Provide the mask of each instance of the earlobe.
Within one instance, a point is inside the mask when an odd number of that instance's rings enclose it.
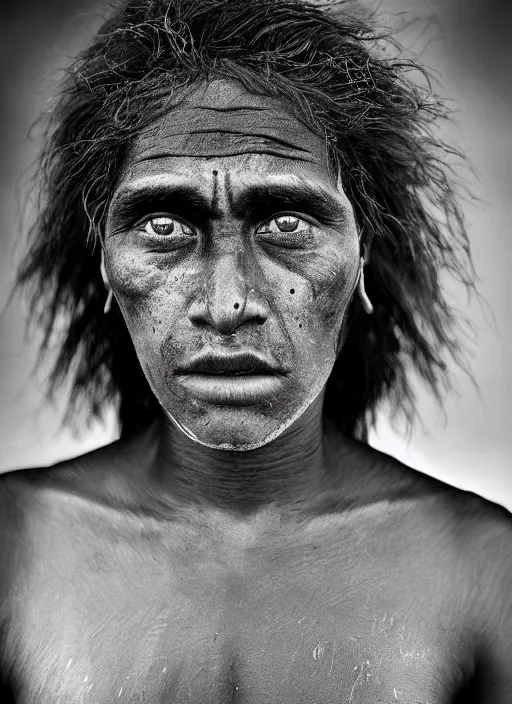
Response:
[[[113,297],[113,293],[107,276],[105,264],[104,254],[104,250],[102,248],[101,257],[100,269],[103,282],[108,292],[104,307],[104,315],[110,312]]]
[[[102,248],[101,255],[101,259],[100,268],[102,279],[106,289],[110,291],[111,290],[110,283],[109,283],[106,271],[105,262],[104,250]]]
[[[358,283],[357,287],[359,296],[361,300],[363,308],[367,314],[372,314],[374,310],[371,302],[365,290],[364,273],[365,260],[364,256],[361,256],[360,261],[360,270]]]

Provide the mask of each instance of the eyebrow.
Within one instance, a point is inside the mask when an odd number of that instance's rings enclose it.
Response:
[[[284,209],[296,210],[315,217],[327,224],[339,221],[345,214],[345,207],[334,195],[323,189],[304,182],[296,183],[276,182],[278,183],[255,184],[244,189],[242,193],[233,198],[231,204],[235,215],[240,218],[247,217],[260,220],[262,216],[269,215]]]
[[[314,217],[325,224],[338,223],[345,216],[345,207],[335,196],[324,189],[305,182],[296,183],[288,182],[271,182],[248,185],[235,195],[228,185],[229,204],[235,217],[241,220],[260,221],[280,211],[287,210],[295,210]],[[194,186],[172,182],[126,186],[112,200],[112,217],[121,222],[127,222],[156,211],[168,212],[185,219],[196,221],[198,224],[221,217],[222,213]]]
[[[178,183],[160,183],[156,184],[146,184],[142,186],[132,186],[121,190],[115,197],[112,203],[112,209],[113,217],[121,221],[130,220],[158,210],[171,212],[176,215],[185,218],[189,218],[192,211],[198,221],[203,221],[218,217],[219,213],[202,193],[194,187]]]

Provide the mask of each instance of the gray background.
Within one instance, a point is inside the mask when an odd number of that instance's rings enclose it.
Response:
[[[512,345],[512,323],[509,314],[512,284],[510,224],[512,220],[512,139],[509,133],[512,119],[512,44],[509,39],[512,22],[512,9],[506,0],[382,0],[377,7],[392,26],[417,18],[429,19],[404,30],[400,38],[438,73],[440,90],[449,97],[458,112],[459,128],[450,128],[450,136],[467,152],[479,176],[470,183],[482,202],[466,207],[476,268],[480,278],[480,291],[488,306],[467,299],[451,284],[448,295],[472,319],[480,337],[473,347],[473,369],[479,392],[463,374],[457,376],[458,392],[447,400],[444,414],[420,387],[417,396],[423,423],[407,438],[399,428],[392,428],[384,410],[376,433],[372,434],[371,443],[416,468],[512,508],[512,474],[509,463],[512,449],[511,406],[512,377],[509,361]],[[23,235],[18,224],[19,178],[37,151],[37,141],[26,139],[31,125],[51,93],[61,70],[101,23],[98,7],[82,0],[1,0],[0,13],[0,308],[3,312],[0,318],[0,471],[24,467],[46,465],[63,458],[73,456],[110,441],[115,435],[112,414],[107,414],[105,425],[92,427],[79,439],[60,429],[66,392],[51,409],[43,398],[45,371],[32,375],[37,339],[24,336],[25,304],[17,298],[8,303],[16,265],[23,250]]]

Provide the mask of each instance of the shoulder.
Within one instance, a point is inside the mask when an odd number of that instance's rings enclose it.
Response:
[[[36,467],[17,470],[0,475],[0,501],[16,504],[23,513],[33,514],[48,501],[77,497],[94,503],[110,505],[125,497],[134,478],[144,476],[145,468],[151,463],[153,455],[157,448],[157,441],[150,429],[137,435],[123,438],[85,454],[45,467]]]
[[[119,512],[114,509],[125,508],[134,496],[129,479],[131,467],[149,457],[147,447],[141,445],[141,438],[127,440],[121,440],[84,455],[46,467],[29,468],[7,472],[0,475],[0,626],[10,597],[24,581],[32,563],[45,556],[57,554],[60,548],[58,536],[95,521],[100,515],[111,516]]]
[[[467,566],[467,578],[472,590],[478,626],[481,633],[489,633],[496,637],[502,629],[506,630],[510,645],[512,645],[512,514],[502,506],[467,491],[464,500],[460,502],[460,548]]]
[[[407,504],[414,508],[417,521],[451,523],[456,534],[469,521],[478,521],[478,516],[499,514],[510,515],[505,509],[471,492],[456,487],[409,466],[390,455],[376,449],[365,443],[350,439],[349,450],[336,455],[336,463],[341,483],[340,492],[352,497],[355,505],[373,505],[378,503],[393,505]]]
[[[355,460],[352,475],[356,477],[351,494],[356,494],[356,503],[394,507],[401,512],[408,515],[417,528],[433,536],[445,536],[444,544],[452,549],[470,567],[475,564],[476,568],[484,562],[502,562],[504,567],[512,558],[512,514],[505,508],[472,492],[458,488],[406,465],[393,457],[361,443],[355,446]]]
[[[407,506],[407,532],[411,540],[420,538],[423,547],[429,544],[435,547],[436,555],[444,554],[451,563],[449,572],[452,588],[459,590],[459,598],[464,602],[467,620],[472,624],[475,635],[481,643],[498,642],[501,637],[512,647],[512,513],[503,506],[471,492],[457,488],[413,469],[381,453],[374,454],[377,470],[389,479],[392,490],[389,495],[390,504]]]
[[[39,528],[45,523],[59,521],[62,514],[68,510],[77,511],[79,505],[115,507],[116,502],[128,501],[130,469],[138,466],[150,456],[146,448],[147,440],[139,438],[120,440],[86,454],[46,467],[37,467],[10,471],[0,475],[0,604],[2,586],[8,581],[7,576],[19,570],[24,556],[30,548],[32,542],[37,539]]]
[[[512,514],[503,507],[469,492],[459,503],[458,542],[461,558],[459,562],[465,583],[467,620],[471,625],[473,636],[477,680],[486,700],[499,704],[512,701]]]

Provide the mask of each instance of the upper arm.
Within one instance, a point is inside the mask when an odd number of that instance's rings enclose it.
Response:
[[[497,704],[510,704],[512,700],[512,515],[502,508],[482,501],[483,511],[479,511],[467,536],[466,547],[468,554],[470,589],[473,595],[472,603],[477,649],[476,655],[477,669],[477,676],[482,694],[482,701]]]

